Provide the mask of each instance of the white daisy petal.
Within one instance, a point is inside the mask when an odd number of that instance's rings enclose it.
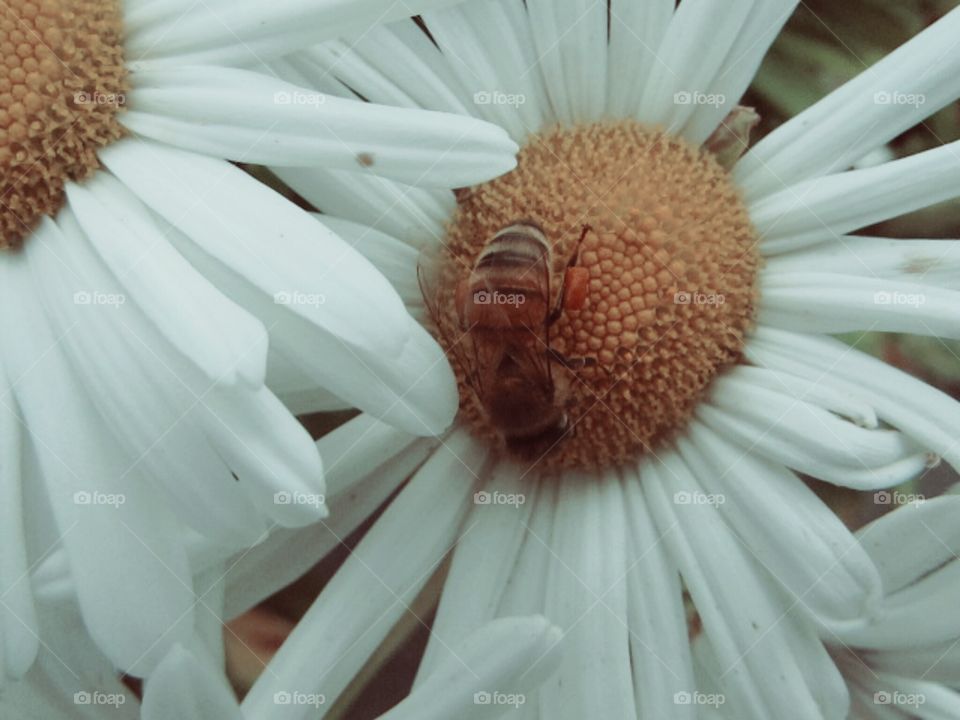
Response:
[[[273,701],[274,692],[316,692],[322,687],[328,703],[320,711],[327,709],[373,652],[456,541],[476,478],[470,468],[482,468],[486,451],[463,431],[450,436],[418,472],[366,535],[302,619],[271,662],[274,672],[262,674],[242,703],[248,717],[302,718],[303,707],[276,705]],[[396,548],[404,547],[403,563],[397,562]],[[323,657],[317,657],[316,647],[324,647]]]
[[[544,119],[537,111],[542,109],[544,99],[537,95],[535,65],[527,64],[517,34],[526,32],[525,24],[514,30],[508,12],[499,0],[464,4],[447,10],[426,14],[423,19],[464,93],[472,102],[468,112],[493,122],[505,129],[515,141],[520,142],[530,133],[541,128]],[[527,111],[528,93],[531,107]]]
[[[819,641],[808,631],[798,632],[789,625],[800,620],[791,616],[774,588],[758,574],[755,564],[723,524],[715,505],[696,503],[677,505],[667,498],[677,493],[703,492],[682,462],[672,453],[655,467],[653,461],[643,466],[644,488],[662,533],[704,623],[705,631],[723,668],[722,675],[727,695],[732,695],[747,717],[767,719],[788,714],[797,718],[845,717],[848,700],[843,682]]]
[[[832,240],[791,253],[782,254],[766,260],[763,271],[771,276],[783,273],[814,272],[822,273],[826,272],[847,275],[859,275],[960,289],[960,242],[954,240],[926,239],[910,240],[847,235],[836,242]]]
[[[91,246],[68,208],[59,214],[59,226],[45,219],[24,252],[43,295],[45,309],[76,374],[91,391],[91,399],[114,442],[127,451],[130,463],[168,494],[182,520],[203,534],[231,547],[242,547],[256,541],[266,527],[205,434],[195,409],[212,382],[184,358],[180,359],[195,376],[195,390],[174,369],[179,356],[132,301],[113,306],[88,305],[92,292],[124,298],[124,290],[94,256]],[[121,393],[114,392],[117,386],[130,389]]]
[[[669,718],[676,720],[695,717],[695,706],[676,703],[677,694],[691,691],[694,687],[688,633],[679,574],[668,558],[663,541],[664,531],[658,531],[641,490],[641,479],[635,471],[624,471],[622,483],[632,550],[628,555],[628,619],[631,659],[637,716],[641,718]]]
[[[878,419],[874,410],[871,406],[855,395],[832,386],[828,378],[824,378],[818,383],[786,373],[765,368],[748,365],[738,365],[726,371],[728,376],[813,404],[850,420],[859,426],[872,429],[878,427]]]
[[[755,200],[799,182],[848,168],[874,148],[881,146],[960,96],[960,59],[955,46],[960,27],[960,10],[954,10],[840,88],[773,131],[748,152],[735,168],[734,177],[749,200]],[[920,181],[922,174],[912,178]]]
[[[202,6],[191,5],[187,9],[178,1],[159,12],[149,5],[125,18],[127,34],[125,39],[126,53],[134,67],[155,64],[183,62],[183,56],[221,64],[251,63],[260,59],[289,53],[292,49],[305,46],[371,25],[409,17],[432,8],[452,4],[453,0],[420,0],[410,3],[398,3],[382,0],[283,0],[267,4],[253,0],[205,0]]]
[[[738,102],[752,81],[767,51],[794,10],[800,0],[776,0],[756,3],[745,19],[730,50],[704,92],[715,97],[715,102],[698,103],[693,106],[693,114],[684,125],[681,134],[694,145],[698,146],[704,143]]]
[[[351,247],[280,196],[264,192],[262,185],[227,163],[140,141],[133,144],[117,143],[101,153],[107,165],[154,208],[186,234],[192,242],[185,243],[178,233],[167,233],[176,246],[220,288],[266,323],[277,346],[326,388],[334,388],[339,396],[365,410],[391,418],[416,433],[431,434],[445,429],[457,408],[454,378],[439,347],[420,326],[412,322],[388,281]],[[227,225],[227,234],[211,233],[209,228]],[[219,177],[212,187],[209,177]]]
[[[330,519],[299,529],[275,529],[267,540],[241,553],[231,562],[225,575],[226,587],[225,618],[235,617],[296,580],[325,555],[335,549],[400,486],[403,482],[431,453],[435,443],[410,436],[367,416],[361,415],[317,441],[319,451],[328,463],[326,479],[329,487],[327,503],[332,510]]]
[[[678,447],[684,460],[708,495],[724,499],[717,507],[729,527],[734,529],[754,555],[789,592],[790,596],[821,623],[852,621],[874,612],[883,592],[880,577],[871,559],[836,515],[795,475],[779,465],[758,459],[723,440],[700,423],[693,422],[687,436],[678,439]]]
[[[868,649],[894,650],[904,648],[919,648],[940,642],[945,638],[960,638],[960,617],[955,611],[957,598],[960,593],[960,562],[953,561],[930,573],[913,584],[890,597],[881,614],[872,623],[850,627],[838,633],[840,640],[845,644]]]
[[[239,69],[200,66],[138,72],[130,96],[130,110],[121,116],[122,123],[137,134],[208,155],[265,164],[302,167],[317,164],[327,167],[374,173],[407,182],[448,187],[466,186],[489,179],[514,168],[516,147],[500,127],[468,117],[384,106],[315,93],[261,74]]]
[[[409,245],[385,233],[365,225],[327,215],[315,214],[316,218],[363,255],[388,279],[407,306],[422,304],[422,296],[418,281],[417,268],[420,258],[420,253]]]
[[[445,225],[456,206],[452,192],[425,190],[362,174],[339,171],[328,171],[321,168],[272,168],[276,175],[315,207],[325,213],[369,226],[388,234],[414,247],[440,243],[445,235]]]
[[[381,717],[382,720],[447,720],[453,717],[464,720],[492,720],[503,716],[506,704],[509,712],[526,704],[528,695],[556,670],[560,663],[560,630],[541,617],[511,617],[492,621],[463,639],[452,652],[456,660],[444,663],[403,701]],[[491,702],[483,702],[488,696]]]
[[[921,335],[960,338],[960,292],[900,280],[844,275],[828,272],[763,272],[761,276],[761,305],[757,321],[763,324],[794,331],[813,333],[840,333],[866,329],[889,332],[903,332]]]
[[[878,166],[834,174],[799,182],[754,202],[750,208],[750,215],[761,237],[760,250],[766,255],[772,255],[812,245],[831,237],[836,238],[845,233],[953,198],[960,194],[960,140]]]
[[[363,97],[373,102],[392,103],[389,98],[398,97],[404,99],[397,104],[403,107],[421,107],[433,110],[468,115],[474,114],[470,100],[459,86],[447,61],[427,34],[410,19],[351,35],[342,42],[333,42],[292,55],[290,59],[310,77],[312,84],[316,82],[317,72],[301,65],[301,56],[308,61],[312,58],[316,67],[340,79]],[[332,58],[323,58],[324,49],[334,54]]]
[[[505,590],[497,614],[501,616],[542,612],[546,596],[547,576],[551,560],[550,540],[555,522],[558,497],[557,483],[550,478],[545,478],[540,481],[531,512],[530,523],[517,559],[516,567]]]
[[[960,554],[960,525],[956,522],[960,509],[960,496],[942,496],[906,505],[882,516],[862,528],[858,533],[865,550],[869,553],[881,573],[886,593],[892,594]]]
[[[35,663],[21,680],[4,687],[0,700],[0,716],[20,720],[103,720],[105,716],[118,720],[140,720],[139,706],[133,693],[122,683],[114,665],[99,650],[91,640],[72,598],[66,602],[38,608],[40,625],[44,630],[44,644]]]
[[[186,632],[182,619],[192,617],[192,595],[186,555],[174,539],[178,537],[177,523],[160,497],[113,444],[82,391],[61,392],[59,388],[78,388],[73,372],[56,343],[26,269],[26,259],[20,255],[0,263],[0,283],[19,298],[18,306],[0,304],[0,328],[5,336],[19,339],[5,348],[7,371],[16,378],[15,397],[29,431],[37,463],[25,469],[28,483],[43,483],[61,534],[70,536],[65,544],[78,597],[89,633],[119,668],[147,672],[169,646]]]
[[[240,380],[253,388],[262,385],[265,373],[267,338],[263,325],[219,293],[173,250],[143,207],[116,179],[101,172],[82,185],[71,183],[66,188],[71,207],[90,242],[129,296],[176,348],[214,381],[228,386]],[[168,284],[171,278],[177,278],[175,289]]]
[[[861,428],[817,406],[795,397],[745,381],[731,373],[718,378],[711,387],[708,403],[702,403],[696,411],[707,425],[742,444],[750,451],[758,451],[791,467],[838,484],[865,489],[887,486],[888,478],[884,472],[871,472],[912,457],[921,456],[921,468],[924,461],[921,447],[917,447],[908,437],[894,430]]]
[[[571,84],[571,78],[580,71],[566,64],[573,59],[564,56],[572,51],[562,43],[567,36],[578,34],[580,15],[572,15],[572,10],[580,4],[577,0],[564,0],[558,3],[547,0],[532,0],[526,4],[538,68],[541,73],[554,114],[558,121],[567,125],[575,123],[575,89]],[[567,45],[574,44],[575,40],[569,39]],[[593,58],[586,61],[593,62]]]
[[[182,646],[178,644],[173,646],[145,683],[141,714],[142,720],[244,720],[232,691],[223,675],[208,662],[202,662]]]
[[[542,715],[560,720],[590,717],[631,718],[636,716],[627,627],[626,539],[627,531],[623,509],[623,497],[617,476],[593,477],[570,472],[560,479],[558,509],[551,544],[553,557],[547,581],[546,614],[564,628],[564,656],[560,673],[545,684],[540,700]]]
[[[475,505],[465,524],[472,529],[458,543],[444,584],[444,588],[433,624],[430,639],[418,669],[417,684],[427,680],[437,669],[456,661],[451,656],[451,648],[457,646],[467,635],[494,618],[505,588],[511,577],[524,537],[536,496],[527,497],[523,490],[529,489],[522,481],[522,470],[512,463],[502,463],[489,472],[490,479],[474,499]],[[495,494],[509,502],[485,503]]]
[[[705,94],[723,61],[733,47],[753,5],[754,0],[685,0],[675,12],[657,51],[657,58],[643,93],[637,118],[646,123],[665,125],[670,131],[679,131],[693,114],[696,107],[695,98]]]
[[[946,641],[910,650],[899,649],[892,651],[871,651],[866,654],[872,668],[894,674],[910,677],[921,677],[934,681],[956,686],[957,680],[960,675],[960,645],[955,638]]]
[[[607,74],[606,112],[611,117],[629,117],[637,114],[641,97],[650,74],[657,60],[656,54],[674,11],[675,3],[671,0],[651,0],[644,2],[635,2],[631,0],[613,0],[609,7],[609,44],[607,62],[609,70]]]
[[[39,648],[37,620],[28,568],[22,497],[22,464],[23,442],[20,421],[8,380],[2,366],[0,366],[0,459],[0,531],[0,646],[0,688],[4,688],[9,680],[20,679],[36,659]]]
[[[960,427],[960,403],[942,392],[902,371],[831,338],[816,336],[805,336],[765,327],[758,327],[744,349],[748,359],[757,364],[782,370],[817,381],[828,372],[832,384],[859,395],[875,408],[879,417],[912,438],[920,445],[940,455],[955,467],[960,468],[960,448],[950,428]]]

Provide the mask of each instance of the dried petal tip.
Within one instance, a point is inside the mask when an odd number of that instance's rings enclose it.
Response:
[[[124,103],[127,86],[123,57],[121,10],[117,0],[36,0],[32,2],[0,3],[0,51],[4,57],[0,69],[0,198],[0,248],[17,245],[31,231],[41,214],[54,214],[63,202],[65,181],[83,179],[99,166],[95,151],[124,134],[116,116]]]

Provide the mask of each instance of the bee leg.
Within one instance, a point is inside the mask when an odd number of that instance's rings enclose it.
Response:
[[[547,353],[548,359],[570,370],[578,370],[583,368],[597,366],[597,360],[593,357],[588,357],[570,358],[552,348],[548,348]]]

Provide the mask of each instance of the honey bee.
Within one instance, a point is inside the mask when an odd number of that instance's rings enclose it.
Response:
[[[453,299],[461,338],[444,338],[458,355],[472,389],[489,420],[502,437],[509,452],[526,460],[541,457],[562,441],[571,428],[567,411],[570,378],[566,372],[555,378],[554,364],[572,371],[596,363],[593,358],[568,359],[551,347],[550,330],[565,311],[579,310],[586,302],[590,271],[577,265],[580,245],[590,228],[584,226],[576,247],[562,274],[555,271],[554,252],[542,228],[533,221],[519,220],[499,230],[482,249],[468,275],[457,283]],[[421,290],[437,327],[443,332],[434,297],[425,291],[421,274]],[[560,282],[555,299],[553,288]]]

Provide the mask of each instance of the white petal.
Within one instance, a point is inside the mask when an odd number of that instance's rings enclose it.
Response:
[[[518,556],[515,569],[506,588],[497,615],[502,616],[543,612],[545,604],[548,571],[551,561],[551,538],[556,515],[558,490],[556,481],[552,477],[538,479],[538,486],[525,539]]]
[[[876,167],[844,172],[799,182],[750,204],[750,215],[761,237],[760,252],[772,255],[815,244],[823,240],[950,199],[960,194],[960,141],[945,145]]]
[[[129,471],[130,459],[117,449],[57,345],[33,286],[22,254],[0,264],[0,282],[18,296],[20,305],[0,307],[0,333],[19,339],[4,350],[8,373],[19,379],[14,391],[40,467],[28,470],[28,483],[43,483],[65,544],[87,629],[108,656],[119,668],[145,673],[186,630],[183,620],[191,618],[193,597],[185,552],[178,542],[179,527],[159,495],[136,471]]]
[[[327,462],[328,504],[334,510],[328,520],[299,529],[275,529],[266,541],[241,553],[228,564],[225,618],[235,617],[294,581],[328,553],[335,549],[401,485],[432,451],[433,442],[419,440],[362,414],[317,441],[318,449]]]
[[[680,459],[671,452],[655,469],[652,462],[641,469],[645,490],[659,527],[686,583],[720,663],[726,690],[750,717],[845,718],[847,698],[843,683],[811,627],[799,632],[790,625],[801,621],[790,612],[793,603],[785,602],[771,579],[760,574],[755,563],[723,523],[714,503],[678,504],[667,499],[679,493],[703,493]]]
[[[630,0],[613,0],[609,7],[610,35],[608,53],[607,94],[606,109],[609,117],[628,117],[638,113],[641,97],[650,74],[657,60],[656,55],[675,8],[674,0],[649,0],[641,3]]]
[[[800,0],[777,0],[756,3],[745,19],[728,54],[723,60],[716,74],[704,90],[705,94],[717,96],[718,102],[693,105],[694,112],[683,127],[682,135],[695,145],[700,146],[716,129],[741,98],[754,77],[767,51],[794,10]]]
[[[145,684],[142,706],[142,720],[243,720],[243,716],[232,691],[223,675],[216,672],[210,663],[201,662],[179,644],[172,647]]]
[[[960,292],[942,289],[908,281],[834,274],[827,272],[762,272],[761,277],[761,307],[758,317],[759,323],[795,331],[817,333],[840,333],[858,330],[869,330],[955,338],[960,337]]]
[[[305,717],[310,707],[274,704],[274,693],[281,691],[315,693],[322,689],[328,704],[320,708],[321,717],[367,660],[454,544],[478,473],[482,471],[485,452],[464,431],[452,435],[415,476],[366,535],[295,628],[270,664],[274,672],[262,674],[242,703],[247,717],[270,717],[279,720]],[[398,562],[397,549],[403,547],[402,562]]]
[[[945,638],[960,638],[960,616],[955,611],[957,598],[960,593],[960,562],[953,561],[945,565],[889,598],[885,604],[882,613],[870,623],[845,629],[837,634],[843,643],[863,648],[890,650],[920,648],[939,643]]]
[[[368,226],[328,215],[317,214],[315,217],[367,258],[391,283],[407,306],[422,304],[422,298],[417,271],[420,255],[416,250],[409,245],[385,233]]]
[[[20,720],[102,720],[106,717],[118,720],[140,720],[138,700],[129,689],[122,684],[114,666],[99,650],[90,638],[72,598],[68,602],[40,608],[40,623],[44,632],[44,644],[35,663],[21,681],[8,685],[0,696],[0,716]]]
[[[779,465],[758,459],[723,440],[696,421],[689,426],[688,437],[678,438],[678,445],[683,458],[709,496],[723,499],[718,508],[725,521],[740,537],[759,562],[786,588],[793,599],[822,623],[852,621],[875,612],[883,591],[880,576],[872,561],[853,535],[827,505],[795,475]]]
[[[126,450],[130,464],[166,493],[183,521],[222,545],[235,548],[253,544],[266,528],[197,420],[197,406],[212,381],[172,347],[133,301],[127,302],[124,290],[99,259],[68,208],[58,215],[59,226],[44,220],[25,252],[51,321],[78,380],[89,389],[92,402],[114,443]],[[93,293],[125,299],[117,305],[95,303]],[[184,381],[193,376],[195,389]]]
[[[460,720],[482,720],[502,717],[505,709],[509,711],[526,705],[529,694],[557,669],[560,663],[559,646],[562,632],[542,617],[511,617],[492,621],[465,638],[452,652],[458,660],[444,663],[404,700],[387,713],[381,716],[381,720],[447,720],[454,717]]]
[[[863,489],[885,486],[887,479],[883,471],[874,475],[870,470],[882,468],[910,457],[921,455],[923,451],[898,431],[883,429],[870,429],[859,427],[799,398],[756,385],[729,372],[717,379],[710,390],[710,404],[702,404],[697,411],[706,423],[722,434],[735,439],[749,449],[759,451],[805,472],[817,471],[815,475],[825,474],[830,481]],[[845,476],[843,471],[830,471],[829,468],[843,468],[850,476]]]
[[[913,240],[855,236],[844,236],[835,241],[829,241],[801,250],[767,259],[763,272],[772,275],[783,272],[827,272],[848,275],[859,275],[960,289],[960,242],[953,240]]]
[[[872,149],[882,145],[960,96],[960,59],[955,46],[960,27],[960,11],[954,10],[831,94],[778,128],[758,143],[738,164],[733,176],[751,201],[803,180],[846,169]]]
[[[956,467],[960,469],[960,449],[950,428],[960,427],[960,403],[947,395],[902,371],[831,338],[799,335],[769,328],[756,328],[744,351],[749,359],[759,365],[776,368],[818,381],[827,373],[831,383],[859,395],[875,408],[879,417],[911,437],[918,444],[941,456]]]
[[[351,35],[342,41],[333,41],[290,56],[291,62],[307,76],[313,87],[325,75],[336,77],[369,101],[405,107],[420,107],[432,110],[470,115],[473,105],[456,81],[447,60],[424,32],[410,19]]]
[[[266,5],[256,0],[206,0],[202,5],[192,4],[185,8],[179,1],[158,12],[149,5],[140,13],[125,19],[125,54],[133,60],[134,67],[150,63],[182,64],[182,56],[228,65],[254,62],[261,59],[289,53],[296,49],[358,29],[415,15],[432,8],[450,4],[453,0],[419,0],[399,4],[385,0],[281,0]]]
[[[411,183],[448,187],[466,186],[491,179],[515,167],[516,146],[500,127],[468,117],[378,105],[321,94],[258,73],[237,69],[200,66],[136,72],[128,110],[120,119],[133,133],[215,157],[282,166],[322,166],[377,174]]]
[[[8,680],[16,680],[24,675],[36,659],[39,648],[37,620],[28,566],[22,497],[22,485],[21,456],[24,448],[20,420],[4,369],[0,363],[0,472],[0,688],[5,688]]]
[[[695,717],[693,705],[676,704],[677,694],[694,690],[687,623],[679,573],[668,557],[663,540],[663,531],[658,531],[642,493],[640,476],[633,470],[624,473],[622,482],[632,550],[628,557],[628,616],[634,689],[638,718],[669,718],[676,720]]]
[[[446,428],[453,416],[456,400],[455,380],[438,345],[410,318],[389,283],[363,257],[312,218],[232,165],[142,141],[116,143],[101,153],[107,165],[155,209],[180,228],[204,253],[192,252],[174,232],[169,235],[195,265],[206,255],[214,258],[203,267],[204,273],[219,272],[213,279],[228,295],[258,315],[278,336],[277,341],[290,357],[297,351],[322,384],[362,409],[390,415],[418,432],[429,434]]]
[[[505,129],[516,142],[522,142],[530,133],[538,131],[545,122],[543,110],[549,106],[534,59],[528,56],[530,49],[524,45],[529,31],[526,12],[511,13],[502,1],[466,3],[451,9],[429,13],[423,18],[434,40],[438,45],[464,94],[471,103],[467,108],[470,113],[494,123]],[[511,20],[520,21],[516,28]]]
[[[70,205],[91,244],[129,296],[183,356],[195,364],[213,381],[227,385],[240,381],[253,387],[262,385],[265,373],[267,338],[263,325],[218,292],[172,249],[143,206],[114,177],[100,172],[83,185],[68,182],[66,190]]]
[[[541,711],[544,716],[564,720],[573,720],[586,717],[631,718],[636,717],[627,620],[627,531],[623,509],[623,498],[618,478],[610,473],[605,477],[569,473],[560,479],[559,501],[551,548],[553,554],[547,582],[546,613],[564,629],[563,658],[560,672],[544,685],[541,695]]]
[[[664,125],[671,131],[679,131],[693,114],[699,100],[704,97],[709,86],[734,44],[753,5],[753,0],[685,0],[676,11],[662,39],[652,71],[641,100],[638,118],[643,122]]]
[[[910,503],[882,516],[862,528],[858,533],[864,548],[871,556],[882,574],[884,587],[888,594],[894,593],[950,560],[960,551],[960,524],[956,521],[960,513],[960,496],[942,496]]]
[[[315,207],[327,214],[366,225],[386,233],[416,248],[428,245],[440,245],[446,233],[445,228],[457,207],[453,192],[416,188],[373,176],[314,168],[272,168],[276,175]]]
[[[466,636],[494,618],[504,591],[512,576],[536,497],[535,492],[527,497],[529,478],[525,484],[522,469],[511,463],[502,463],[489,472],[490,479],[474,498],[475,506],[465,522],[469,530],[458,543],[445,582],[429,640],[417,673],[417,684],[422,683],[440,668],[456,662],[451,649],[460,644]]]

